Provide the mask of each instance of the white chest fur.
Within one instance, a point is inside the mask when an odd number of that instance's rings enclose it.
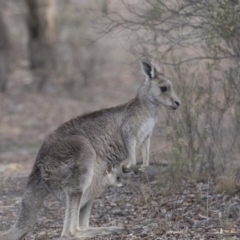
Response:
[[[140,128],[139,126],[137,137],[137,141],[138,145],[142,144],[142,143],[148,135],[151,135],[156,122],[156,119],[154,118],[150,118],[146,120],[147,121],[142,122]]]

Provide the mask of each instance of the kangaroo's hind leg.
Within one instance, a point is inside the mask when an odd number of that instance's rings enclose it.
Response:
[[[96,154],[93,148],[87,139],[80,137],[75,137],[67,139],[67,144],[72,146],[76,152],[74,159],[71,160],[72,164],[70,166],[66,165],[66,171],[69,173],[67,181],[64,182],[64,189],[66,196],[67,203],[65,215],[64,225],[61,237],[72,238],[76,237],[76,232],[80,231],[79,226],[79,220],[80,210],[82,198],[85,192],[89,187],[92,181],[93,176],[94,172],[94,165],[96,161]]]
[[[67,204],[64,222],[64,225],[62,233],[62,237],[66,237],[68,238],[75,237],[75,233],[79,230],[79,214],[80,210],[81,200],[83,194],[81,192],[77,192],[73,193],[66,192],[66,196]]]
[[[93,199],[89,200],[80,210],[80,212],[79,225],[80,229],[85,229],[89,228],[89,222],[91,210],[92,209]]]

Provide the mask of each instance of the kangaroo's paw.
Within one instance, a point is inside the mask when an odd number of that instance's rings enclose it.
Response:
[[[137,175],[141,174],[141,173],[145,172],[145,171],[148,166],[146,165],[142,165],[139,167],[134,168],[134,174]]]
[[[140,171],[144,172],[148,167],[149,166],[144,164],[140,166]]]
[[[139,167],[135,167],[134,170],[134,174],[137,175],[142,174],[143,170]]]
[[[122,167],[122,172],[124,173],[128,173],[132,171],[132,167],[128,167],[124,165]]]

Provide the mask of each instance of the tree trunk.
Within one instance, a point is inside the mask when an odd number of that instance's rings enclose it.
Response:
[[[55,0],[25,0],[27,5],[28,11],[28,16],[27,21],[29,36],[28,44],[30,65],[35,74],[38,79],[38,90],[42,90],[50,78],[52,74],[55,67],[55,12]]]
[[[0,90],[1,92],[5,92],[7,87],[8,78],[9,66],[9,51],[10,47],[8,34],[6,26],[3,20],[1,9],[0,10]]]

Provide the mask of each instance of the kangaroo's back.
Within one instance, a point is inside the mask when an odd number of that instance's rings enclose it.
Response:
[[[128,151],[126,147],[122,133],[122,128],[125,123],[134,115],[134,112],[138,111],[139,106],[138,99],[134,99],[126,103],[115,107],[104,109],[83,115],[70,120],[59,127],[52,133],[48,136],[39,151],[37,158],[37,163],[44,161],[46,155],[48,155],[56,149],[56,155],[61,147],[59,143],[63,141],[72,136],[81,136],[89,140],[91,144],[96,152],[97,156],[104,161],[114,164],[118,164],[128,157]]]

